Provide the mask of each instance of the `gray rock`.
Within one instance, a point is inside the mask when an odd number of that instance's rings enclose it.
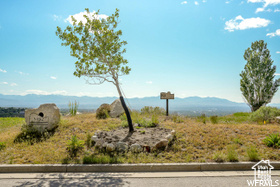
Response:
[[[115,145],[111,143],[110,143],[106,145],[106,150],[107,152],[111,152],[115,151]]]
[[[116,145],[116,150],[119,152],[127,152],[128,148],[128,145],[126,143],[122,142],[118,142]]]
[[[154,145],[154,148],[157,149],[165,148],[168,144],[168,140],[164,139],[161,140]]]
[[[110,114],[109,112],[110,117],[115,118],[121,116],[124,112],[124,110],[121,104],[121,101],[118,99],[116,99],[110,106]]]
[[[169,134],[165,137],[169,142],[173,140],[174,136],[171,134]]]
[[[30,126],[39,131],[42,132],[46,129],[49,130],[51,130],[58,126],[60,119],[60,113],[58,107],[53,103],[49,104],[43,104],[38,107],[40,108],[34,109],[29,109],[25,110],[25,120],[27,125]]]
[[[91,140],[95,142],[97,142],[99,140],[97,136],[96,137],[95,135],[91,137]]]
[[[275,118],[277,123],[280,123],[280,116],[279,116]]]
[[[131,152],[134,153],[138,153],[142,152],[142,148],[141,145],[140,145],[136,143],[134,145],[133,143],[130,147]]]
[[[96,141],[95,147],[98,148],[102,148],[104,143],[106,142],[102,139],[100,139]]]
[[[173,130],[171,131],[171,135],[173,135],[174,136],[176,132],[177,131]]]

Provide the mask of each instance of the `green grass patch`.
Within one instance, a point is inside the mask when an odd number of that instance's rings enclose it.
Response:
[[[0,118],[0,131],[5,130],[3,129],[9,128],[15,126],[20,126],[25,123],[25,119],[24,118],[16,117],[3,117],[5,118]]]

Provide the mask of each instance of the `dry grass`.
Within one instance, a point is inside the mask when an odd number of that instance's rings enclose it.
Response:
[[[240,123],[241,124],[220,124],[222,123],[214,124],[208,123],[204,124],[192,118],[182,117],[182,122],[177,123],[172,120],[165,120],[165,116],[159,116],[160,125],[169,129],[175,129],[177,133],[177,138],[174,144],[164,152],[134,155],[131,152],[124,155],[118,155],[118,162],[123,163],[148,163],[195,162],[213,162],[214,154],[221,153],[227,156],[227,146],[234,146],[237,153],[239,161],[248,161],[249,159],[247,152],[248,147],[252,146],[256,147],[260,159],[267,159],[277,161],[280,159],[280,149],[270,148],[263,144],[263,140],[268,134],[280,132],[280,125],[274,124],[268,124],[264,125]],[[88,133],[92,135],[96,130],[111,130],[121,126],[121,119],[115,119],[97,120],[94,114],[83,114],[71,117],[62,117],[60,124],[54,135],[45,141],[31,145],[25,142],[21,143],[12,143],[16,136],[20,133],[21,125],[24,122],[24,118],[11,118],[7,120],[4,118],[0,118],[0,142],[6,142],[6,148],[0,152],[0,164],[7,164],[11,163],[16,164],[46,164],[61,163],[68,155],[66,150],[67,142],[74,134],[80,139],[85,141]],[[94,154],[98,157],[103,155],[92,148],[86,148],[86,145],[82,153],[76,159],[70,160],[70,163],[82,163],[82,159],[85,154]]]

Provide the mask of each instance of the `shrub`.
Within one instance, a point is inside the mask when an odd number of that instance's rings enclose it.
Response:
[[[203,123],[204,124],[206,124],[206,115],[204,114],[200,115],[202,116],[197,117],[197,120]]]
[[[6,148],[6,143],[4,142],[0,142],[0,151]]]
[[[249,161],[259,161],[260,160],[259,157],[257,150],[255,146],[251,146],[247,148],[247,154],[249,158]]]
[[[184,122],[184,120],[182,116],[176,115],[172,115],[172,121],[176,123],[180,123]]]
[[[112,157],[108,155],[95,155],[91,154],[93,155],[85,155],[83,158],[83,164],[109,164],[120,163],[119,159],[117,158],[119,157]]]
[[[146,106],[141,109],[141,114],[150,114],[159,115],[163,115],[165,114],[165,110],[163,108],[157,107]]]
[[[84,141],[80,140],[79,141],[76,135],[75,135],[73,136],[72,136],[71,140],[69,140],[67,144],[68,144],[66,149],[68,152],[71,158],[76,157],[78,152],[81,151],[84,147]]]
[[[25,124],[25,125],[22,126],[20,134],[18,134],[14,140],[15,143],[26,142],[27,142],[32,145],[35,143],[43,141],[49,138],[54,134],[55,130],[56,129],[54,129],[50,131],[49,132],[46,128],[44,131],[39,131],[31,126],[29,126]]]
[[[228,146],[227,149],[227,157],[228,161],[233,162],[237,162],[238,160],[238,155],[235,149],[237,147],[233,146]]]
[[[216,152],[213,156],[213,160],[216,162],[224,162],[226,159],[226,155],[224,153],[220,152]]]
[[[212,124],[217,124],[218,122],[218,116],[210,116],[210,120]]]
[[[233,141],[235,144],[243,145],[242,141],[238,138],[234,138]]]
[[[151,121],[153,125],[157,126],[159,123],[159,121],[158,116],[154,115],[152,117],[152,121]]]
[[[263,140],[265,144],[269,147],[276,147],[274,148],[280,147],[280,138],[278,133],[274,134],[271,134],[269,135]]]
[[[88,149],[89,148],[92,146],[92,142],[90,133],[87,133],[87,135],[85,143]]]
[[[260,123],[267,122],[271,122],[271,120],[272,120],[276,117],[280,115],[280,109],[279,109],[275,107],[265,106],[263,106],[256,111],[251,114],[250,117],[251,120],[257,122],[262,122]]]
[[[109,117],[110,109],[110,105],[108,104],[103,104],[97,109],[96,114],[96,118],[99,119],[105,119]]]
[[[71,116],[75,116],[78,110],[79,102],[78,104],[75,100],[75,102],[70,102],[70,100],[68,105],[69,109],[69,112]]]

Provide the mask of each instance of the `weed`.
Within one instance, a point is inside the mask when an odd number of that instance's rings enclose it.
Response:
[[[76,102],[76,99],[75,102],[70,102],[70,100],[68,105],[69,109],[69,112],[71,116],[75,116],[77,114],[79,103]]]
[[[259,157],[257,150],[255,146],[249,146],[247,149],[247,154],[249,158],[249,161],[259,161],[260,160]]]
[[[92,142],[90,133],[87,133],[87,135],[85,143],[87,147],[88,148],[92,147]]]
[[[0,142],[0,151],[6,148],[6,143],[4,142]]]
[[[81,151],[84,147],[84,141],[80,140],[79,141],[76,135],[75,135],[73,136],[72,136],[71,140],[69,140],[67,144],[68,144],[66,149],[68,152],[71,158],[76,157],[78,152]]]
[[[238,160],[238,155],[235,149],[236,149],[236,147],[232,145],[231,145],[227,147],[227,157],[228,161],[233,162],[237,162]]]
[[[243,145],[242,141],[238,138],[234,138],[233,141],[233,143],[241,145]]]
[[[152,117],[152,122],[151,120],[152,124],[154,124],[156,127],[159,123],[159,120],[157,115],[154,114]]]
[[[172,118],[171,118],[173,122],[177,123],[181,123],[185,121],[184,120],[182,116],[176,115],[172,115]]]
[[[110,110],[110,105],[108,104],[103,104],[97,109],[96,114],[96,118],[99,119],[105,119],[111,117],[109,116]]]
[[[212,124],[217,124],[218,122],[218,116],[210,116],[210,120]]]
[[[202,116],[197,117],[197,121],[202,122],[204,124],[206,124],[206,115],[204,114],[200,115]]]
[[[269,147],[273,147],[276,148],[280,146],[280,138],[278,133],[274,134],[271,134],[269,135],[263,140],[265,144]]]
[[[163,115],[165,114],[165,110],[163,108],[157,107],[145,106],[145,107],[141,109],[141,114],[145,114],[148,115],[146,114],[155,115]]]
[[[122,162],[118,159],[119,158],[115,156],[103,155],[97,155],[91,154],[93,155],[85,155],[83,158],[83,164],[111,164],[120,163]]]
[[[145,134],[145,130],[141,131],[140,130],[140,134]]]
[[[220,152],[216,152],[213,156],[213,160],[216,162],[224,162],[226,159],[226,155],[224,153]]]

